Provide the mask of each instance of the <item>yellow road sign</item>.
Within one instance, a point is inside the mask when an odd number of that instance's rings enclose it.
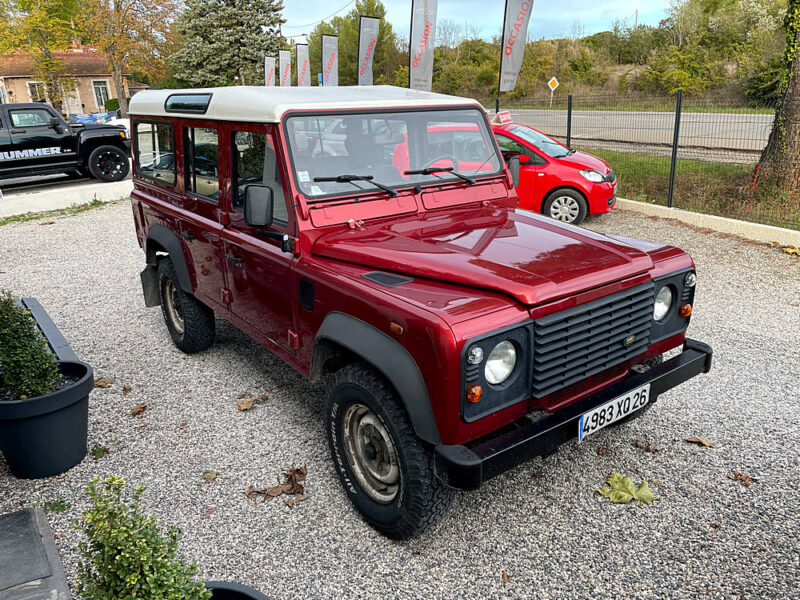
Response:
[[[552,77],[548,82],[547,84],[553,93],[556,90],[559,85],[559,84],[558,80],[554,77]]]

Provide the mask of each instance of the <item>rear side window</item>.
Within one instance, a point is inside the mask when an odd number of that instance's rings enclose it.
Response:
[[[144,177],[169,186],[174,186],[176,182],[176,171],[173,128],[170,123],[154,122],[137,122],[134,133],[134,144],[136,151],[134,157],[137,175]]]
[[[263,185],[269,187],[273,193],[273,219],[277,225],[286,225],[288,221],[288,213],[282,186],[279,164],[272,138],[264,133],[237,131],[233,137],[234,191],[234,207],[241,210],[244,204],[245,189],[247,185]]]
[[[186,190],[192,193],[217,202],[219,197],[218,134],[216,129],[198,128],[185,128],[186,177]]]
[[[41,109],[29,109],[25,110],[14,110],[10,111],[10,115],[12,126],[21,128],[28,127],[49,126],[51,123],[52,116],[47,110]]]

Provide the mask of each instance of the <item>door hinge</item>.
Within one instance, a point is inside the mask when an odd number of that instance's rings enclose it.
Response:
[[[221,291],[222,295],[222,299],[223,303],[227,305],[231,304],[233,300],[232,293],[229,289],[227,289],[223,288]]]
[[[295,350],[299,348],[299,337],[297,333],[291,330],[288,330],[288,344],[290,348]]]
[[[230,213],[229,213],[225,211],[220,211],[219,214],[219,222],[223,227],[227,227],[231,224],[231,220]]]

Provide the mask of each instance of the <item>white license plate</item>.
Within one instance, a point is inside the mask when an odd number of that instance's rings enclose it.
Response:
[[[579,421],[578,441],[580,442],[588,436],[644,407],[649,401],[650,383],[630,391],[582,415]]]

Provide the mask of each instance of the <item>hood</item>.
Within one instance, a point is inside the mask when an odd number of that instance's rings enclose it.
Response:
[[[575,153],[556,159],[563,164],[569,165],[581,170],[586,169],[591,170],[595,170],[601,173],[606,174],[610,171],[611,167],[603,160],[593,155],[579,151],[573,152]]]
[[[509,295],[528,306],[546,302],[648,271],[653,265],[650,255],[624,242],[523,211],[493,206],[421,213],[390,221],[369,223],[360,228],[334,231],[319,238],[313,248],[313,254],[364,266],[369,269],[392,271],[414,276],[496,291]]]

